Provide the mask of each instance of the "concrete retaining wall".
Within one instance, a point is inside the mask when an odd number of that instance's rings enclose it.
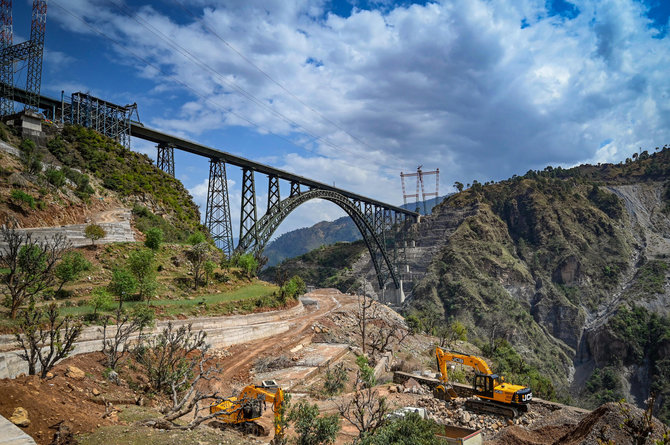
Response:
[[[0,414],[0,445],[36,445],[35,441],[18,427],[2,416]]]
[[[191,323],[194,331],[204,330],[207,334],[207,342],[214,348],[219,348],[272,336],[285,332],[289,329],[290,319],[304,311],[304,306],[300,303],[296,306],[288,310],[267,312],[255,314],[232,316],[212,317],[171,321],[175,329]],[[28,372],[27,362],[19,357],[18,343],[13,335],[0,335],[0,378],[14,378],[20,374]],[[84,329],[77,342],[71,355],[100,351],[102,347],[102,326],[93,326]],[[168,325],[169,321],[158,321],[155,328],[147,334],[155,335]],[[114,335],[116,327],[111,325],[108,329],[108,337]]]

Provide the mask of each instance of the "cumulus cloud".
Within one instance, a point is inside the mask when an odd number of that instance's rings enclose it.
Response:
[[[398,203],[400,196],[398,172],[413,170],[421,163],[427,169],[440,168],[445,189],[455,181],[501,179],[547,165],[569,165],[586,161],[618,161],[639,147],[653,147],[667,143],[670,132],[669,36],[660,37],[646,14],[645,4],[632,0],[578,0],[566,15],[548,10],[544,0],[457,0],[405,5],[382,1],[370,10],[354,8],[346,18],[327,10],[328,3],[303,0],[191,2],[186,7],[198,17],[174,17],[156,7],[144,6],[129,11],[89,0],[71,0],[67,7],[144,57],[153,67],[137,64],[137,76],[156,81],[155,95],[170,89],[184,90],[192,97],[176,111],[147,118],[156,126],[192,136],[223,128],[248,127],[262,134],[274,133],[304,148],[264,154],[278,159],[278,167],[380,199]],[[76,32],[92,32],[61,11],[55,18]],[[230,45],[263,70],[258,71],[227,45]],[[326,216],[326,206],[317,211]]]

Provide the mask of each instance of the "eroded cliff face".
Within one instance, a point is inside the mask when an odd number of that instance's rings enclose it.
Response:
[[[663,198],[664,183],[655,182],[595,188],[591,185],[572,183],[568,187],[551,180],[543,184],[521,179],[504,190],[481,193],[467,215],[441,244],[422,278],[417,283],[411,306],[419,310],[438,310],[443,317],[465,320],[476,335],[485,339],[492,335],[505,338],[531,363],[550,375],[559,389],[571,388],[577,395],[595,368],[607,366],[616,356],[623,381],[624,396],[640,399],[645,390],[649,391],[654,362],[650,357],[637,357],[631,350],[630,340],[613,331],[608,321],[624,305],[639,305],[653,313],[665,315],[670,309],[668,271],[661,279],[660,292],[650,292],[646,281],[650,272],[644,268],[664,261],[670,253],[670,228]],[[463,214],[463,204],[472,200],[451,199],[437,209],[433,220],[454,221],[454,214]]]

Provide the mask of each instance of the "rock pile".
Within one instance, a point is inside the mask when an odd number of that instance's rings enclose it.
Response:
[[[514,419],[510,419],[503,416],[488,414],[477,413],[466,409],[465,404],[467,398],[457,398],[447,402],[431,397],[425,397],[418,400],[417,406],[422,407],[427,409],[430,418],[440,424],[456,426],[477,430],[482,429],[485,436],[491,436],[504,427],[514,425],[529,426],[537,419],[542,417],[541,408],[537,407],[533,407],[530,411]]]

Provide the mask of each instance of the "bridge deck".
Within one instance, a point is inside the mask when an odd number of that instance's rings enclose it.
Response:
[[[152,142],[171,144],[176,148],[190,153],[214,159],[220,159],[229,164],[244,168],[248,168],[256,172],[276,176],[283,180],[297,182],[305,186],[337,192],[349,198],[354,199],[410,216],[417,218],[418,213],[376,200],[297,175],[263,164],[194,142],[152,129],[136,122],[131,122],[131,136]],[[61,109],[61,101],[56,99],[40,95],[40,106],[46,109]],[[27,94],[25,90],[13,86],[15,101],[23,103],[27,100]]]

